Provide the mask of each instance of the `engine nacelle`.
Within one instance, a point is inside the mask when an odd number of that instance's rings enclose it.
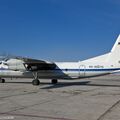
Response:
[[[15,59],[11,59],[7,61],[8,69],[18,71],[19,70],[24,71],[22,70],[26,70],[24,64],[25,63],[21,60]]]

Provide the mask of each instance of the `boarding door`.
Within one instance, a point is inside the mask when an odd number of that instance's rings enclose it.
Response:
[[[80,65],[79,68],[79,77],[84,77],[85,76],[85,72],[86,68],[85,65]]]

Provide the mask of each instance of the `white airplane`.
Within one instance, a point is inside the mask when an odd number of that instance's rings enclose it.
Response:
[[[33,59],[21,57],[14,57],[8,58],[0,62],[0,82],[2,83],[6,82],[4,81],[6,80],[1,78],[8,78],[6,77],[15,78],[34,78],[34,80],[32,82],[33,85],[39,85],[40,83],[39,79],[51,79],[53,84],[56,84],[58,79],[68,79],[68,80],[84,78],[91,77],[99,76],[109,74],[120,71],[120,34],[112,49],[109,53],[96,57],[82,61],[76,62],[48,62],[46,61]]]

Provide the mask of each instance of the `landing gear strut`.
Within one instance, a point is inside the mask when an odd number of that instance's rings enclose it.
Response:
[[[33,74],[34,80],[33,79],[32,84],[36,86],[40,84],[40,82],[38,78],[38,72],[34,72]]]
[[[5,83],[5,79],[0,78],[0,83]]]
[[[52,81],[52,84],[57,84],[58,82],[58,80],[56,79],[52,79],[51,83]]]

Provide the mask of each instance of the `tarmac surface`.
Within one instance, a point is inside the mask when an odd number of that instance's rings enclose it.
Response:
[[[55,85],[52,85],[50,80],[41,80],[41,85],[37,86],[33,86],[31,83],[32,79],[17,79],[9,80],[11,79],[6,79],[6,83],[0,83],[0,120],[6,120],[10,119],[19,120],[120,120],[120,75],[110,75],[108,76],[100,77],[85,79],[69,81],[65,80],[59,80],[59,83]]]

